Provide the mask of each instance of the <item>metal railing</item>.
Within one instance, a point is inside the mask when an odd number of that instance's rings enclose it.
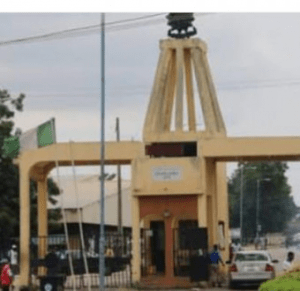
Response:
[[[98,242],[94,237],[94,241],[90,238],[85,239],[86,247],[85,245],[89,274],[85,273],[83,257],[83,250],[79,236],[73,235],[69,235],[70,245],[70,250],[66,249],[65,237],[62,235],[52,235],[48,237],[31,238],[31,274],[39,278],[40,274],[39,269],[43,266],[47,265],[47,255],[44,257],[41,256],[41,249],[45,254],[54,253],[58,259],[58,265],[50,272],[59,274],[65,277],[64,288],[69,289],[73,288],[74,281],[76,288],[88,287],[89,283],[92,287],[98,287],[100,283],[99,280],[99,265]],[[115,232],[107,232],[105,235],[106,242],[105,247],[105,285],[108,287],[130,287],[132,282],[131,273],[131,234],[120,235]],[[74,269],[74,280],[71,275],[69,263],[69,256],[71,256]],[[49,275],[49,267],[47,272]]]

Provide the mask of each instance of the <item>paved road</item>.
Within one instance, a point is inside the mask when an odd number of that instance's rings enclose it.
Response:
[[[288,250],[289,251],[293,251],[295,254],[295,264],[300,264],[300,249],[299,249],[295,247],[292,247],[287,249],[285,248],[278,248],[270,249],[268,250],[272,257],[272,259],[276,259],[280,262],[277,264],[276,265],[276,272],[279,273],[283,271],[283,263],[286,258]]]
[[[283,248],[272,248],[267,250],[271,255],[273,260],[277,259],[279,262],[280,263],[276,264],[276,272],[277,274],[282,272],[283,270],[283,263],[286,258],[287,252],[289,251],[293,251],[295,254],[295,263],[298,264],[296,263],[300,264],[300,249],[293,247],[287,249],[282,247]],[[222,290],[223,291],[228,291],[232,289],[226,288],[206,288],[204,289],[199,289],[199,291],[201,290],[212,291]],[[252,290],[257,290],[257,288],[255,287],[251,288],[247,287],[242,288],[236,289],[237,291],[241,290],[245,291]]]
[[[294,247],[289,249],[283,248],[272,248],[267,250],[271,255],[273,260],[277,259],[279,262],[276,266],[276,272],[277,274],[282,272],[283,270],[282,266],[285,259],[288,251],[293,251],[295,254],[295,263],[299,263],[300,265],[300,250]],[[203,288],[199,289],[195,288],[191,290],[193,291],[203,291],[201,290],[210,291],[228,291],[232,290],[227,287],[222,287],[224,288]],[[257,290],[258,288],[254,286],[255,287],[242,287],[238,289],[234,289],[237,291],[250,291]]]

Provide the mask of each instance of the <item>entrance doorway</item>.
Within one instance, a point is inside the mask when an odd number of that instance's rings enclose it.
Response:
[[[174,275],[181,277],[190,277],[192,281],[199,281],[199,278],[206,280],[208,276],[207,255],[208,247],[207,228],[198,228],[198,220],[180,220],[178,224],[178,228],[174,229],[173,231],[174,259]]]
[[[164,274],[165,272],[165,225],[164,221],[152,221],[150,224],[150,229],[152,234],[151,237],[150,241],[151,249],[151,254],[152,264],[155,268],[157,274]]]

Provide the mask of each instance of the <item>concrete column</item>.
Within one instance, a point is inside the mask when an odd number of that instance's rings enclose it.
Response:
[[[47,203],[48,194],[47,181],[47,177],[46,177],[42,180],[37,182],[38,194],[37,198],[38,206],[38,238],[39,236],[38,245],[38,257],[40,258],[44,258],[47,252],[47,248],[48,228],[48,224]],[[41,267],[38,270],[39,275],[45,275],[45,268]]]
[[[201,227],[207,227],[207,198],[206,194],[200,194],[202,195],[198,195],[198,226]]]
[[[222,203],[218,203],[219,207],[218,212],[218,218],[219,220],[224,222],[224,227],[225,245],[225,249],[222,254],[223,258],[229,259],[229,250],[230,236],[229,229],[228,200],[228,191],[227,187],[226,170],[226,164],[218,161],[217,166],[217,171],[218,187],[217,192],[218,196],[218,200]]]
[[[133,251],[132,270],[132,279],[134,283],[136,283],[140,281],[141,275],[141,268],[140,247],[140,219],[139,206],[139,202],[138,197],[132,196],[132,247]]]
[[[19,167],[20,173],[20,270],[19,285],[29,285],[30,267],[30,255],[29,257],[30,251],[30,181],[29,170],[27,164],[27,160],[21,162]]]
[[[187,103],[188,117],[189,131],[196,131],[196,125],[195,106],[194,93],[193,84],[193,80],[191,64],[191,54],[190,49],[184,51],[184,60],[186,76],[186,91]]]
[[[166,280],[167,282],[171,282],[173,277],[174,277],[174,269],[173,250],[173,235],[172,220],[173,219],[169,218],[165,220],[165,269],[166,273],[165,274]]]
[[[207,212],[208,226],[209,246],[211,247],[215,244],[217,243],[217,236],[218,214],[217,191],[217,179],[216,162],[212,159],[205,159],[205,174],[206,180],[205,178],[206,188],[205,186],[207,197]]]
[[[182,131],[183,129],[183,91],[184,87],[183,80],[183,60],[184,62],[183,48],[176,48],[176,60],[177,80],[177,87],[175,107],[175,127],[176,131]]]

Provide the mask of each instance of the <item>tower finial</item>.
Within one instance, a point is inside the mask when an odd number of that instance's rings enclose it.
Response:
[[[187,38],[196,34],[197,32],[196,28],[194,27],[192,23],[194,20],[193,13],[169,13],[167,16],[168,21],[168,25],[172,26],[171,27],[168,32],[168,36],[175,38]],[[189,28],[193,28],[190,31]]]

